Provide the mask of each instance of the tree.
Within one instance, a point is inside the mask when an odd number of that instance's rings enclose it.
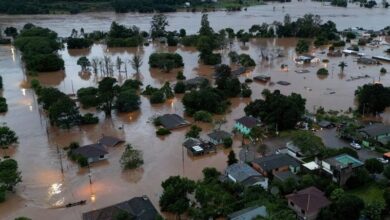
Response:
[[[18,170],[18,166],[17,161],[16,161],[12,159],[6,159],[0,162],[0,186],[1,184],[3,188],[4,186],[6,190],[12,191],[14,186],[18,183],[21,182],[21,175],[19,171]]]
[[[165,180],[162,184],[163,192],[160,198],[159,203],[161,210],[174,213],[178,215],[179,219],[181,215],[188,210],[190,204],[190,200],[188,199],[187,195],[193,192],[195,188],[195,183],[191,180],[184,177],[176,176],[172,176]]]
[[[77,65],[80,65],[82,69],[82,71],[86,71],[87,67],[91,66],[91,64],[87,57],[83,56],[84,57],[80,57],[77,62]]]
[[[126,91],[122,91],[118,94],[115,105],[118,111],[121,112],[131,112],[139,109],[139,107],[141,103],[139,95],[133,90],[124,90]]]
[[[298,131],[293,133],[292,138],[292,143],[300,149],[302,153],[306,156],[314,156],[321,152],[325,147],[323,143],[321,138],[309,131]]]
[[[390,87],[385,87],[381,84],[366,84],[361,87],[357,87],[359,88],[355,91],[355,97],[357,97],[358,105],[358,111],[363,114],[368,114],[370,113],[375,115],[376,114],[384,111],[386,107],[390,106]]]
[[[381,220],[382,218],[382,213],[385,208],[385,204],[381,201],[372,201],[374,202],[370,203],[367,205],[366,206],[362,212],[362,214],[366,217],[371,220]]]
[[[338,65],[340,68],[340,73],[343,74],[344,72],[345,67],[349,66],[343,61],[341,61]]]
[[[197,111],[193,116],[195,121],[200,121],[208,123],[211,123],[212,121],[212,114],[206,111],[204,111],[200,110],[202,111]]]
[[[224,113],[228,106],[228,102],[223,94],[219,91],[213,88],[206,87],[198,90],[193,90],[185,94],[182,100],[186,113],[191,115],[198,111],[202,110],[207,111],[211,113]]]
[[[152,17],[151,26],[151,35],[153,39],[160,37],[164,37],[166,34],[166,29],[165,31],[166,26],[169,26],[169,24],[167,20],[167,17],[163,14],[157,14]]]
[[[65,97],[58,99],[55,103],[51,105],[48,111],[49,114],[50,124],[65,128],[69,128],[80,123],[81,118],[78,107],[76,106],[75,102],[68,97]]]
[[[99,109],[103,110],[104,111],[106,116],[110,118],[111,114],[114,99],[119,89],[119,87],[117,84],[117,80],[114,78],[108,77],[104,77],[98,84],[98,96],[100,100]]]
[[[48,110],[50,107],[52,105],[60,99],[67,97],[64,93],[60,91],[56,88],[49,87],[47,88],[40,88],[38,94],[38,103],[42,104],[42,106],[44,110]]]
[[[131,144],[127,144],[125,150],[120,159],[120,161],[122,168],[127,169],[133,169],[138,167],[142,165],[144,161],[143,162],[142,156],[142,152],[138,150],[133,148]]]
[[[280,130],[290,129],[294,128],[298,121],[300,121],[305,111],[305,105],[306,101],[301,95],[294,93],[288,96],[281,94],[279,90],[275,90],[272,94],[269,90],[264,90],[262,94],[265,98],[264,100],[258,99],[249,103],[244,109],[246,115],[255,117],[260,118],[263,122]]]
[[[352,195],[348,194],[344,194],[343,196],[336,201],[332,203],[329,207],[322,209],[318,217],[319,220],[327,220],[329,219],[340,220],[344,219],[355,220],[359,219],[361,211],[362,211],[364,207],[364,203],[359,197]]]
[[[317,75],[322,76],[326,76],[330,73],[329,72],[326,68],[321,68],[317,71]]]
[[[185,83],[181,81],[178,81],[174,87],[174,91],[175,93],[180,94],[185,93],[186,87]]]
[[[100,101],[97,95],[98,95],[98,89],[94,87],[87,87],[85,88],[80,88],[77,92],[77,97],[80,102],[81,103],[83,108],[87,108],[94,107],[98,106]]]
[[[383,67],[380,69],[380,73],[382,74],[386,74],[387,73],[387,69]]]
[[[199,135],[202,130],[201,128],[195,125],[192,125],[190,129],[186,134],[185,137],[188,138],[199,138]]]
[[[9,145],[16,144],[18,141],[18,137],[17,137],[15,132],[8,127],[6,126],[0,126],[0,147],[4,149],[6,149]]]
[[[298,40],[296,47],[296,49],[295,49],[297,53],[304,53],[309,51],[309,46],[310,46],[308,41],[304,40]]]
[[[212,29],[208,20],[208,14],[203,14],[201,20],[201,27],[199,31],[199,35],[206,36],[212,36],[214,34],[214,30]]]
[[[229,148],[232,147],[233,141],[231,137],[228,137],[223,139],[223,144],[225,148]]]
[[[231,150],[228,155],[228,160],[227,162],[228,166],[229,166],[238,162],[238,161],[235,154],[233,150]]]
[[[132,66],[132,68],[136,71],[137,77],[139,74],[139,70],[143,63],[142,59],[143,59],[141,55],[137,54],[135,54],[130,62]]]
[[[263,139],[266,137],[266,133],[265,129],[259,126],[256,126],[252,128],[249,135],[257,142],[262,143]]]
[[[375,158],[369,158],[371,159],[367,159],[364,163],[366,169],[372,174],[379,174],[383,172],[384,168],[383,164],[378,160]]]

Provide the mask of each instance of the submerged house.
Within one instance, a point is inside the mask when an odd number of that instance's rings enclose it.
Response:
[[[263,175],[267,177],[275,175],[277,173],[281,172],[290,171],[293,173],[298,173],[300,170],[300,163],[290,156],[287,154],[281,153],[279,154],[274,154],[262,157],[255,159],[252,163],[253,168],[255,169]]]
[[[331,204],[331,203],[326,197],[324,193],[315,187],[312,186],[288,195],[287,194],[286,198],[288,202],[288,206],[297,214],[297,219],[312,220],[316,219],[321,209]]]
[[[72,154],[76,155],[80,155],[86,158],[89,164],[90,163],[91,163],[107,159],[107,156],[108,152],[105,146],[101,144],[97,143],[98,144],[92,144],[83,146],[72,150]]]
[[[195,89],[200,87],[201,85],[208,84],[209,82],[209,80],[207,78],[198,76],[198,77],[193,78],[183,81],[183,82],[185,85],[187,90]]]
[[[295,58],[295,62],[300,63],[310,63],[315,60],[315,57],[311,55],[300,55],[302,56],[297,56],[299,57]]]
[[[119,144],[124,142],[124,140],[111,136],[108,136],[104,135],[99,139],[98,143],[103,145],[107,147],[113,147],[118,145]]]
[[[159,123],[165,128],[169,130],[171,130],[188,126],[191,125],[185,119],[180,116],[176,114],[165,114],[163,115],[158,117]]]
[[[210,142],[214,144],[214,145],[218,145],[223,144],[224,140],[228,138],[231,138],[232,136],[231,134],[223,130],[214,130],[214,131],[208,134],[208,135]]]
[[[385,145],[386,144],[390,141],[390,125],[387,125],[379,123],[377,124],[373,124],[365,127],[359,130],[360,134],[362,135],[364,139],[362,143],[364,146],[368,147],[374,144],[377,142]]]
[[[216,152],[216,146],[212,143],[208,142],[208,143],[203,141],[199,139],[193,138],[187,138],[183,144],[183,145],[187,150],[188,154],[189,154],[192,156],[198,156],[214,152]]]
[[[245,186],[260,186],[265,189],[268,189],[268,178],[265,177],[248,165],[249,164],[243,163],[236,163],[227,167],[225,174],[226,175],[228,180],[237,183],[239,183]]]
[[[252,128],[260,124],[260,121],[255,118],[251,116],[245,116],[239,119],[236,119],[236,122],[234,126],[234,129],[243,134],[248,135],[250,134]]]
[[[361,57],[357,59],[357,63],[361,64],[370,65],[376,65],[380,64],[380,62],[374,59],[369,58],[365,57]]]
[[[347,154],[342,154],[329,158],[328,158],[320,162],[320,167],[330,175],[332,176],[332,180],[340,185],[344,185],[347,181],[356,171],[357,170],[364,166],[363,162]]]
[[[128,214],[128,219],[139,220],[152,220],[156,219],[159,215],[156,209],[151,202],[147,196],[140,197],[135,197],[127,201],[122,202],[114,205],[99,209],[88,212],[82,214],[82,220],[110,220],[117,219],[118,214]]]

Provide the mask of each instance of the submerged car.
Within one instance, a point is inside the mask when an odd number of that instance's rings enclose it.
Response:
[[[361,149],[362,148],[361,145],[355,142],[353,142],[349,145],[355,149]]]

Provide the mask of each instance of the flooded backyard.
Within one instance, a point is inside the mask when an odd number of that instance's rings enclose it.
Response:
[[[123,201],[135,196],[148,195],[156,207],[162,191],[160,182],[173,175],[181,175],[193,179],[200,178],[204,167],[215,167],[221,171],[225,168],[229,150],[219,149],[217,153],[197,158],[193,158],[187,155],[182,146],[188,127],[173,131],[169,136],[162,138],[155,136],[155,128],[149,119],[157,114],[175,113],[183,116],[182,94],[163,104],[151,105],[147,97],[141,96],[142,103],[139,111],[125,114],[113,113],[111,119],[105,119],[104,114],[99,112],[100,123],[67,130],[61,130],[50,126],[47,118],[36,102],[36,96],[29,86],[31,79],[36,78],[45,86],[53,86],[66,93],[74,93],[82,87],[96,86],[102,75],[84,75],[79,73],[81,69],[76,63],[81,56],[101,58],[105,55],[110,56],[113,61],[118,57],[127,62],[128,75],[118,72],[114,66],[114,75],[119,82],[135,77],[128,62],[136,52],[143,55],[143,64],[140,71],[142,84],[160,87],[168,80],[172,84],[176,82],[176,70],[171,73],[163,73],[154,69],[149,69],[148,58],[154,51],[177,52],[182,56],[185,64],[183,71],[187,79],[202,75],[212,81],[213,67],[198,64],[198,53],[194,48],[170,47],[154,44],[140,48],[108,48],[104,45],[96,44],[89,50],[65,50],[59,51],[65,62],[65,72],[43,73],[35,77],[25,75],[20,58],[21,54],[10,46],[0,46],[0,72],[3,78],[4,86],[3,96],[7,99],[9,111],[0,117],[0,122],[5,123],[17,133],[19,140],[17,147],[8,149],[6,154],[17,160],[24,180],[17,187],[16,194],[10,194],[5,203],[0,204],[0,219],[12,219],[18,216],[27,216],[33,219],[80,219],[82,213],[94,209],[100,208]],[[390,75],[380,75],[380,68],[384,67],[390,71],[390,64],[368,66],[357,64],[355,56],[331,57],[326,56],[327,49],[312,49],[310,53],[321,59],[329,59],[329,63],[322,62],[301,66],[294,64],[296,39],[255,39],[244,46],[236,41],[230,48],[221,51],[224,63],[230,63],[227,55],[230,50],[250,54],[257,64],[255,68],[240,76],[240,81],[262,74],[270,74],[272,83],[263,84],[255,81],[250,84],[253,93],[251,98],[235,98],[231,100],[232,104],[226,115],[215,116],[227,121],[221,128],[228,131],[232,130],[234,120],[244,115],[243,108],[252,100],[261,98],[262,89],[279,90],[284,94],[299,93],[306,99],[306,107],[310,113],[321,106],[328,110],[345,111],[354,107],[354,92],[358,86],[380,80],[385,86],[390,86]],[[75,15],[50,15],[16,16],[0,15],[0,26],[12,25],[20,27],[28,21],[57,31],[60,36],[68,36],[73,28],[78,29],[83,26],[87,31],[98,30],[107,30],[113,19],[127,25],[137,24],[142,29],[148,29],[151,15],[125,14],[117,14],[107,12]],[[88,174],[88,169],[79,169],[77,165],[66,158],[66,152],[61,149],[73,141],[78,141],[82,145],[96,142],[103,134],[119,137],[143,152],[144,164],[141,168],[130,171],[122,171],[119,160],[125,147],[121,146],[109,149],[109,159],[91,166],[91,185]],[[286,4],[283,12],[280,4],[276,4],[276,13],[272,11],[273,4],[253,8],[226,16],[226,12],[211,13],[209,17],[211,25],[217,30],[223,27],[232,27],[247,29],[253,24],[283,19],[284,13],[289,13],[294,17],[305,14],[298,2]],[[332,19],[341,28],[358,25],[368,28],[380,29],[387,25],[385,21],[390,12],[383,9],[368,10],[353,6],[346,9],[322,6],[318,3],[304,2],[313,8],[304,8],[310,12],[317,10],[324,20]],[[201,14],[176,13],[169,15],[170,29],[186,28],[188,33],[195,33],[199,27]],[[277,48],[281,50],[283,57],[267,61],[261,59],[261,53]],[[385,47],[374,48],[364,47],[360,51],[368,55],[384,55]],[[215,125],[196,122],[203,130],[201,138],[206,138]],[[65,209],[60,207],[74,201],[87,200],[87,205]],[[329,76],[320,79],[316,73],[321,66],[329,69]],[[233,148],[238,154],[241,137],[235,137]],[[348,64],[342,75],[338,66],[342,60]],[[277,81],[286,81],[292,84],[287,86],[277,85]],[[390,118],[387,113],[383,117],[384,123],[390,123]],[[351,77],[365,76],[369,77],[350,81]],[[294,71],[307,69],[310,73],[298,73]],[[287,64],[289,69],[281,69],[281,64]],[[65,172],[61,172],[61,161]],[[192,122],[193,118],[185,117]]]

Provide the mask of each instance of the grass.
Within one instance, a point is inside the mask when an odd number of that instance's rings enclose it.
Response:
[[[383,192],[384,190],[380,188],[377,184],[373,183],[359,188],[348,191],[346,192],[348,193],[356,196],[360,198],[367,204],[377,201],[384,202],[383,196]]]

